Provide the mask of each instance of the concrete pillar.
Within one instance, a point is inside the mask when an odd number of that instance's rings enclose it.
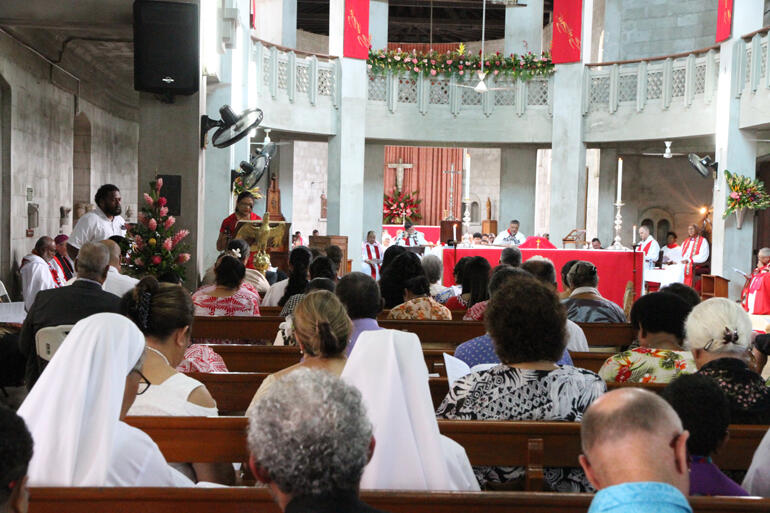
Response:
[[[528,0],[525,7],[507,7],[505,11],[505,26],[504,52],[507,56],[512,53],[523,54],[530,51],[536,54],[542,53],[543,5],[543,0]]]
[[[281,44],[289,48],[297,48],[297,0],[282,0]]]
[[[533,235],[535,230],[535,208],[537,165],[537,147],[502,147],[501,152],[500,190],[498,232],[508,227],[510,221],[516,219],[520,221],[520,230],[527,236]]]
[[[256,4],[256,16],[255,21],[257,37],[266,41],[292,48],[296,48],[297,4],[297,0],[259,0]]]
[[[716,136],[715,159],[719,165],[719,174],[715,185],[713,199],[713,222],[711,272],[731,280],[729,289],[731,298],[738,299],[743,283],[731,269],[736,268],[747,271],[751,269],[753,242],[753,213],[748,210],[741,230],[737,229],[735,215],[722,219],[725,210],[728,191],[724,178],[723,170],[727,169],[739,174],[751,177],[756,176],[756,142],[752,141],[752,135],[741,131],[739,127],[740,111],[739,91],[743,89],[742,68],[740,64],[742,48],[741,35],[757,30],[762,26],[764,4],[763,0],[746,0],[735,5],[731,39],[721,44],[717,95],[716,100]]]
[[[603,29],[604,33],[603,38],[602,56],[601,60],[604,62],[616,61],[621,59],[621,38],[622,0],[605,0],[605,7]]]
[[[615,203],[617,188],[617,162],[618,154],[616,149],[610,148],[603,148],[600,150],[599,189],[597,235],[605,248],[613,243],[615,234],[614,231]],[[633,219],[629,216],[622,212],[624,216],[624,225],[628,226],[633,224]],[[624,245],[630,247],[631,241],[623,241]]]
[[[389,5],[388,0],[370,0],[369,25],[369,33],[371,37],[371,44],[373,49],[386,49],[388,41],[388,11]]]
[[[281,211],[288,222],[293,221],[293,183],[294,161],[294,141],[286,141],[285,144],[278,145],[278,162],[271,164],[271,173],[277,173],[278,177],[278,183],[281,193]]]
[[[559,64],[554,79],[553,124],[551,172],[550,221],[549,232],[553,241],[559,241],[572,230],[584,228],[585,224],[586,147],[583,141],[583,122],[581,98],[582,87],[575,85],[583,83],[583,63]]]
[[[336,134],[329,139],[328,180],[328,189],[327,234],[348,236],[348,256],[353,259],[353,269],[357,269],[362,261],[358,249],[365,235],[363,220],[364,205],[365,122],[367,98],[367,69],[365,60],[340,57],[341,81],[338,85],[340,92],[340,103]],[[342,56],[345,19],[345,0],[330,0],[329,54]],[[366,206],[381,211],[381,200],[376,205]]]
[[[382,230],[382,211],[381,206],[383,201],[384,191],[384,180],[385,146],[381,144],[365,144],[365,151],[364,182],[364,204],[366,207],[363,213],[363,229],[366,233],[370,230],[374,230],[379,241]]]

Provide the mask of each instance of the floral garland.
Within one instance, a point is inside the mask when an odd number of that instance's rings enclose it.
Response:
[[[260,199],[263,197],[260,191],[260,188],[256,186],[248,190],[244,185],[243,176],[237,176],[233,181],[232,191],[233,195],[237,196],[244,192],[249,192],[256,199]]]
[[[127,267],[129,272],[136,276],[152,275],[156,277],[171,274],[184,281],[185,269],[183,265],[190,260],[190,254],[184,251],[184,246],[179,243],[189,234],[188,230],[182,229],[177,232],[173,229],[176,219],[168,213],[167,198],[159,195],[163,185],[162,177],[153,182],[150,182],[151,192],[142,194],[146,204],[137,215],[138,221],[128,232],[128,237],[133,239],[133,245],[127,257]]]
[[[727,198],[727,207],[723,215],[724,219],[737,210],[746,208],[752,210],[763,210],[770,207],[770,197],[765,189],[764,182],[744,176],[735,174],[725,170],[725,176],[727,185],[730,191],[731,191]]]
[[[418,191],[411,193],[403,193],[398,188],[394,188],[392,195],[385,194],[383,206],[383,222],[386,224],[401,224],[406,220],[415,221],[422,218],[419,212],[419,204],[423,201],[417,198]]]
[[[548,52],[538,56],[530,52],[526,54],[505,56],[499,52],[489,55],[467,55],[465,47],[462,43],[459,48],[452,52],[441,53],[433,51],[427,53],[407,52],[401,50],[369,49],[368,69],[376,73],[384,74],[389,71],[396,74],[404,72],[416,75],[426,74],[433,76],[441,74],[462,79],[473,75],[476,70],[481,70],[481,64],[483,59],[485,71],[494,76],[502,75],[517,80],[527,81],[538,76],[548,76],[554,72],[554,65]]]

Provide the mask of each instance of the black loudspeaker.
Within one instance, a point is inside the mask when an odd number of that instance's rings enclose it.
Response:
[[[197,4],[165,1],[137,0],[133,3],[134,27],[134,89],[138,91],[172,95],[176,94],[189,95],[198,92],[200,80],[199,37],[199,9]]]

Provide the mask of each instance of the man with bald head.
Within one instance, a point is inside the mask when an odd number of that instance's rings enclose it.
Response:
[[[73,325],[80,320],[95,313],[106,312],[119,313],[120,300],[116,295],[103,291],[102,286],[107,276],[110,258],[109,252],[104,244],[90,242],[82,244],[75,263],[77,278],[71,285],[50,290],[45,290],[38,293],[30,308],[23,325],[19,340],[19,349],[26,359],[25,383],[30,390],[48,362],[37,356],[35,345],[35,335],[40,328],[64,325]]]
[[[685,496],[689,491],[689,475],[686,443],[689,436],[673,408],[664,400],[655,394],[641,389],[627,388],[612,391],[595,400],[585,413],[581,423],[582,452],[580,463],[593,486],[598,489],[588,513],[622,513],[641,512],[678,513],[693,512]]]
[[[109,267],[106,279],[103,284],[103,290],[122,298],[125,293],[133,289],[138,282],[137,278],[121,274],[121,251],[120,247],[115,241],[107,239],[100,242],[109,250]]]

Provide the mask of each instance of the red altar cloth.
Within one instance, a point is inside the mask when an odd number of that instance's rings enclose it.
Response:
[[[643,253],[638,250],[635,254],[629,251],[593,250],[543,249],[521,249],[524,262],[533,256],[538,255],[548,258],[555,264],[558,284],[561,291],[560,269],[567,261],[576,259],[590,261],[597,267],[599,278],[599,284],[598,288],[603,297],[612,301],[622,307],[627,282],[633,280],[635,284],[635,299],[639,297],[642,290]],[[444,248],[443,253],[444,276],[443,285],[448,286],[454,284],[453,269],[456,261],[465,256],[484,256],[494,268],[498,264],[502,248],[481,248],[459,249]]]
[[[426,240],[431,243],[438,244],[440,241],[440,226],[420,225],[414,225],[416,230],[422,232]],[[387,231],[391,238],[391,239],[395,239],[398,233],[403,230],[403,225],[383,225],[383,231]]]

